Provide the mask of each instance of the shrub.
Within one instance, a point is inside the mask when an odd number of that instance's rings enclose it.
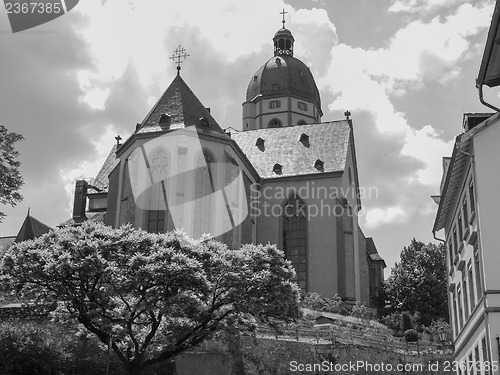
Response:
[[[336,313],[341,311],[342,301],[341,297],[337,295],[335,295],[332,299],[327,298],[323,299],[322,303],[323,301],[322,311],[330,312],[334,312]]]
[[[357,301],[355,305],[351,308],[350,315],[364,320],[368,320],[370,317],[370,311],[365,304],[358,301]]]
[[[382,323],[384,324],[389,328],[393,330],[398,331],[401,329],[401,314],[399,313],[394,313],[387,315],[383,318],[382,319]]]
[[[405,332],[410,329],[413,329],[414,327],[412,319],[410,313],[407,311],[401,313],[401,329],[404,333]]]
[[[0,373],[6,375],[10,374],[23,375],[51,375],[57,373],[58,365],[61,359],[59,355],[50,345],[43,329],[31,323],[17,324],[10,324],[4,323],[0,325]]]
[[[323,300],[320,294],[315,292],[309,292],[302,298],[302,302],[306,305],[304,306],[311,309],[319,310],[321,311],[323,307]]]
[[[417,331],[414,329],[409,329],[404,332],[403,336],[406,342],[418,342],[419,338]]]

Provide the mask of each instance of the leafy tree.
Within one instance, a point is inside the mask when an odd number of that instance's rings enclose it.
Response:
[[[127,226],[116,229],[88,222],[79,227],[66,227],[46,234],[35,240],[17,244],[3,257],[1,270],[4,279],[24,298],[34,298],[41,302],[58,301],[60,307],[56,312],[79,323],[106,344],[110,342],[112,349],[130,374],[140,374],[146,368],[161,361],[170,360],[178,354],[200,343],[230,324],[232,329],[256,319],[261,322],[272,324],[282,321],[289,322],[299,317],[299,289],[293,281],[294,273],[292,266],[285,260],[282,252],[272,245],[245,245],[239,250],[228,250],[225,245],[209,239],[195,241],[188,238],[182,233],[153,234]]]
[[[17,192],[23,184],[23,179],[19,172],[20,162],[16,160],[19,154],[14,148],[14,143],[23,139],[21,135],[10,131],[2,125],[0,125],[0,204],[4,205],[9,204],[13,207],[24,198]],[[0,223],[6,215],[0,211]]]
[[[395,264],[388,279],[385,284],[386,306],[386,313],[408,311],[413,314],[418,312],[420,316],[420,324],[427,326],[434,320],[441,318],[448,321],[447,289],[445,257],[445,250],[443,245],[425,244],[413,239],[408,247],[404,247],[400,255],[400,262]]]

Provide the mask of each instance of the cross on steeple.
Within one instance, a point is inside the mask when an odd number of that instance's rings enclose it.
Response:
[[[180,66],[184,59],[191,55],[187,54],[185,49],[179,45],[179,47],[175,49],[174,53],[173,54],[169,59],[173,60],[177,65],[177,73],[179,76],[181,68]]]
[[[285,18],[285,14],[289,13],[287,12],[285,12],[284,8],[283,11],[279,13],[282,14],[283,18],[282,22],[283,24],[283,28],[285,28],[285,21],[286,23]]]

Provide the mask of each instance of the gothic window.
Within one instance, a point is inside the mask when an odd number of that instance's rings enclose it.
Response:
[[[151,183],[149,190],[148,204],[146,208],[146,230],[155,233],[164,233],[167,229],[167,188],[165,180],[168,176],[169,160],[167,150],[161,149],[156,149],[151,152],[149,158],[149,176]]]
[[[212,194],[214,192],[213,171],[213,164],[216,162],[213,156],[209,151],[205,150],[198,157],[196,161],[195,184],[194,188],[195,192],[194,211],[194,226],[193,234],[195,238],[200,236],[204,233],[212,233],[213,214],[212,210],[214,209],[212,199],[213,199]]]
[[[307,215],[305,202],[300,197],[292,197],[283,205],[283,215],[282,219],[283,225],[283,248],[286,258],[290,261],[296,272],[296,280],[303,294],[307,292],[307,257],[308,253],[307,248]]]
[[[279,128],[283,126],[281,121],[279,119],[273,118],[268,124],[268,128]]]

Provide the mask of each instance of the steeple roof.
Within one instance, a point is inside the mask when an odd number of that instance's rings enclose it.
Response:
[[[204,133],[224,133],[221,127],[211,115],[209,111],[200,101],[184,81],[179,74],[178,74],[138,127],[135,133],[144,133],[149,132],[183,128],[191,126],[196,126],[198,130]],[[161,120],[161,115],[166,115],[163,120]]]
[[[32,240],[39,237],[44,234],[49,232],[52,228],[38,220],[28,214],[25,219],[20,230],[17,235],[15,242],[19,242],[27,240]]]

